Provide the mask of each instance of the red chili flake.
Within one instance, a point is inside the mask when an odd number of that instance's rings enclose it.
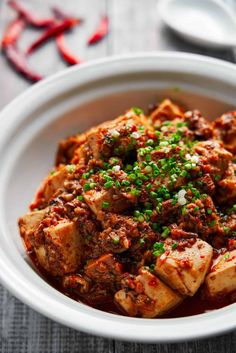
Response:
[[[83,62],[82,60],[74,55],[66,45],[65,43],[65,39],[63,33],[60,33],[56,38],[56,42],[58,50],[63,59],[69,64],[72,65],[79,64]]]
[[[135,284],[133,280],[133,279],[128,278],[128,282],[127,280],[128,284],[128,286],[130,289],[134,289],[135,288]]]
[[[136,132],[137,130],[137,126],[135,125],[131,125],[130,128],[130,132]]]
[[[136,283],[136,288],[135,289],[137,293],[141,294],[144,290],[143,286],[141,282],[137,282],[139,283]]]
[[[42,76],[37,73],[32,69],[30,68],[26,59],[25,55],[18,50],[14,45],[9,45],[4,48],[5,55],[8,60],[16,70],[24,76],[24,77],[33,82],[36,82],[42,79]]]
[[[11,1],[8,1],[9,6],[10,6],[22,17],[31,25],[35,27],[47,27],[54,24],[55,22],[56,21],[52,18],[39,18],[31,11],[27,9],[20,3],[15,0],[10,0]]]
[[[5,32],[2,39],[2,48],[4,49],[6,46],[15,44],[19,38],[22,32],[25,27],[25,21],[20,17],[18,17],[10,23]]]
[[[55,24],[51,27],[45,30],[41,36],[34,42],[31,45],[27,50],[27,54],[31,54],[33,52],[42,45],[44,44],[50,39],[57,36],[65,31],[70,29],[76,25],[80,21],[74,18],[69,18],[64,20],[59,23]]]
[[[224,261],[229,262],[234,261],[236,258],[236,256],[231,256],[233,257],[228,256],[230,257],[228,258]]]
[[[109,30],[109,20],[107,16],[102,16],[99,24],[97,28],[94,33],[90,36],[87,42],[88,42],[88,45],[91,45],[96,43],[100,41],[108,34]]]
[[[188,259],[182,259],[180,262],[181,267],[184,268],[188,268],[188,269],[193,267],[192,262]]]
[[[234,239],[229,239],[228,242],[228,246],[229,250],[234,250],[236,244]]]
[[[156,136],[155,133],[148,131],[147,133],[150,139],[155,139]]]
[[[158,279],[154,278],[148,282],[148,285],[151,286],[156,286],[157,284],[157,280]]]

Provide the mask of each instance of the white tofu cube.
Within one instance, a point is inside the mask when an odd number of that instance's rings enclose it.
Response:
[[[164,247],[166,252],[157,258],[155,270],[159,277],[172,288],[177,290],[184,295],[193,296],[203,282],[210,265],[212,259],[213,251],[212,247],[207,243],[199,239],[190,247],[185,247],[184,251],[177,250],[173,250],[168,239],[166,239]]]
[[[37,244],[34,249],[36,253],[38,259],[41,265],[46,271],[55,276],[60,276],[70,272],[76,271],[81,263],[82,258],[83,254],[83,248],[81,238],[79,232],[75,223],[71,222],[62,222],[54,226],[48,227],[43,230],[44,236],[41,241],[37,240]]]
[[[115,193],[112,188],[108,190],[104,189],[100,191],[90,190],[89,191],[84,193],[84,199],[87,204],[90,208],[98,217],[99,219],[99,212],[106,210],[103,207],[103,202],[107,202],[109,206],[107,208],[108,211],[118,213],[123,211],[129,207],[131,203],[130,203],[129,199],[125,197],[122,193]]]
[[[39,211],[34,211],[26,214],[22,217],[20,218],[18,224],[19,222],[20,233],[25,242],[27,249],[30,249],[31,247],[30,241],[30,237],[39,225],[39,224],[43,219],[48,209],[44,209]]]
[[[214,262],[209,274],[207,276],[205,281],[209,294],[213,297],[226,294],[236,290],[236,249],[225,254],[219,256]]]
[[[51,175],[47,176],[42,185],[39,191],[39,195],[41,195],[45,201],[49,201],[59,189],[63,188],[65,179],[66,179],[67,173],[67,172],[66,168],[64,168],[60,170]]]
[[[179,295],[177,291],[174,291],[165,284],[159,279],[148,271],[143,269],[140,274],[136,277],[135,282],[135,289],[128,291],[122,289],[115,294],[115,300],[123,309],[130,316],[139,316],[143,317],[150,318],[156,317],[162,315],[175,307],[180,304],[183,299],[181,295]]]

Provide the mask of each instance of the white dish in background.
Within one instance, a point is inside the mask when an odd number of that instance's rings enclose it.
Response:
[[[17,223],[18,217],[26,212],[29,203],[39,183],[52,167],[58,142],[62,138],[78,131],[82,131],[93,125],[116,116],[131,106],[140,106],[147,109],[148,104],[167,96],[182,103],[189,109],[197,108],[213,118],[230,109],[235,108],[236,88],[236,69],[233,65],[217,60],[195,55],[172,53],[152,54],[154,53],[106,59],[68,69],[34,86],[17,98],[0,113],[0,275],[1,281],[14,295],[39,312],[65,325],[94,334],[130,341],[153,342],[170,342],[200,338],[225,332],[236,328],[236,304],[208,313],[190,317],[173,319],[142,319],[125,317],[103,312],[72,300],[54,289],[41,278],[31,265],[18,232]]]
[[[236,47],[236,20],[235,15],[231,9],[222,1],[218,0],[161,0],[158,4],[158,15],[160,15],[165,24],[183,38],[198,45],[205,46],[208,48],[225,48]]]

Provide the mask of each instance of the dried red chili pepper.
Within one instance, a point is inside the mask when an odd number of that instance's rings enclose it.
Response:
[[[21,4],[19,3],[15,0],[10,0],[9,2],[8,0],[9,7],[10,6],[21,16],[31,25],[35,27],[47,27],[54,24],[55,22],[56,21],[52,18],[39,18],[31,11],[27,9]]]
[[[51,27],[45,30],[41,36],[34,42],[31,45],[28,49],[26,54],[30,54],[50,39],[54,37],[55,37],[61,33],[65,32],[65,31],[70,29],[75,26],[78,22],[78,20],[73,18],[70,18],[66,19],[57,24],[55,24]]]
[[[68,64],[73,65],[82,63],[82,61],[72,53],[68,47],[66,46],[64,36],[62,32],[61,34],[56,37],[56,41],[57,47],[59,52],[63,58]]]
[[[94,44],[100,41],[101,40],[108,34],[109,30],[109,20],[107,16],[102,16],[101,20],[95,32],[89,37],[88,42],[89,45]]]
[[[3,49],[7,46],[11,44],[15,44],[19,38],[22,32],[25,27],[25,21],[20,17],[18,17],[10,23],[5,32],[2,39],[2,47]]]
[[[25,77],[29,80],[33,82],[36,82],[42,79],[42,76],[35,72],[30,68],[26,59],[25,55],[20,52],[14,45],[8,45],[4,48],[4,52],[8,60],[15,69]]]

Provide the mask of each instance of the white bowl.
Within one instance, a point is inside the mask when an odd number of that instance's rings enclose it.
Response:
[[[31,265],[19,235],[17,224],[18,217],[25,213],[36,189],[53,164],[57,144],[60,139],[76,132],[85,130],[92,125],[114,117],[128,108],[135,105],[147,108],[148,104],[166,96],[179,100],[189,108],[197,108],[213,118],[235,106],[236,92],[236,68],[231,64],[216,60],[194,55],[173,53],[163,53],[159,54],[144,54],[100,60],[92,63],[69,69],[35,85],[16,99],[4,109],[0,115],[0,274],[1,282],[19,299],[41,313],[65,325],[94,334],[130,341],[155,342],[170,342],[198,338],[221,333],[236,328],[236,304],[208,313],[190,317],[173,319],[141,319],[125,317],[100,311],[77,302],[63,295],[44,281]]]

